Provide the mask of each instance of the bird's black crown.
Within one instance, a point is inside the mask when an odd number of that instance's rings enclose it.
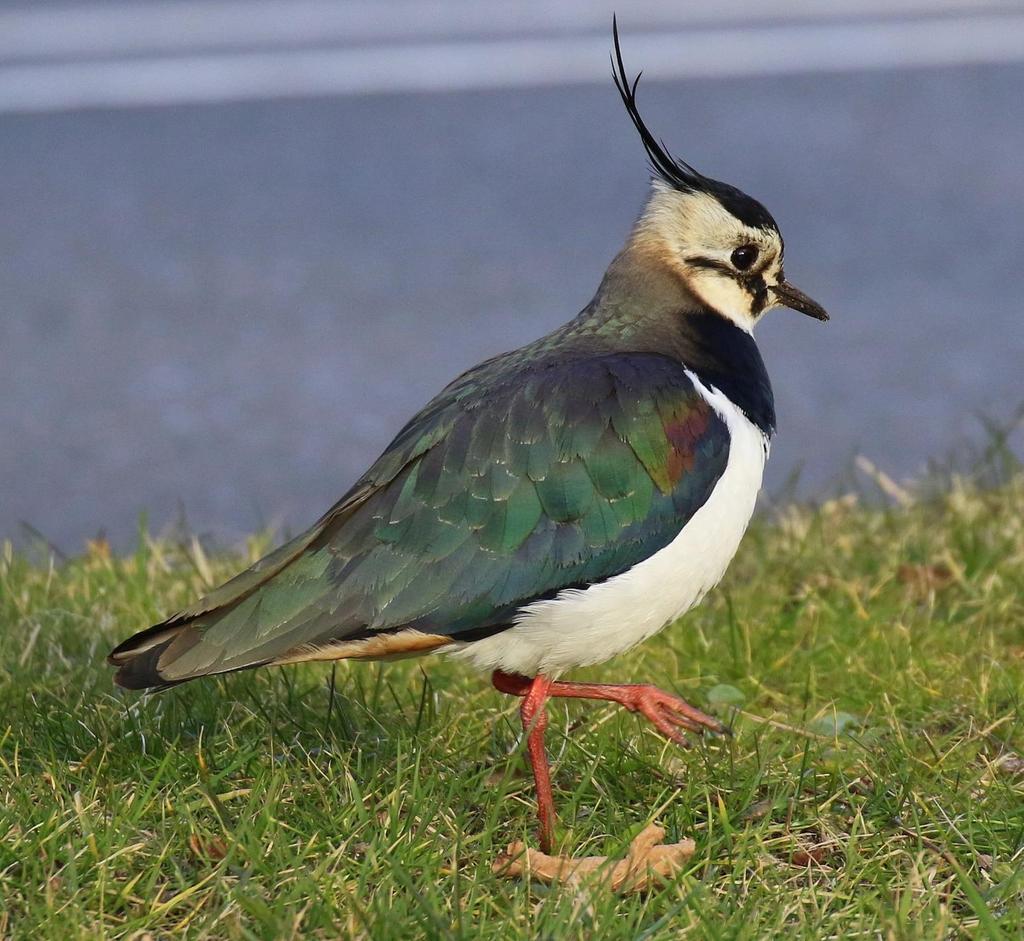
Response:
[[[763,205],[734,186],[706,177],[684,161],[670,154],[664,144],[655,137],[641,117],[636,102],[636,92],[642,72],[630,83],[627,76],[622,57],[616,20],[613,16],[613,34],[614,52],[612,56],[613,79],[628,113],[639,135],[647,153],[652,171],[663,181],[681,192],[702,192],[711,195],[730,213],[746,225],[778,232],[778,227],[773,217]]]

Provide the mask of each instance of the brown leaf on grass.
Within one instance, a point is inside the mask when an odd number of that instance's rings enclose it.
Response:
[[[875,784],[872,778],[867,775],[863,775],[852,781],[848,786],[848,790],[852,793],[863,796],[872,794],[875,790]]]
[[[925,597],[934,592],[945,588],[955,580],[955,574],[946,563],[922,564],[902,563],[897,570],[897,578],[907,587],[910,592],[919,597]]]
[[[1013,753],[1007,753],[999,758],[995,764],[996,769],[1002,774],[1013,776],[1024,774],[1024,758]]]
[[[797,837],[798,841],[789,856],[789,863],[794,866],[805,867],[824,864],[837,845],[835,841],[826,837],[822,839],[814,834],[807,833]]]
[[[604,856],[582,857],[549,856],[520,842],[511,843],[492,866],[492,872],[507,878],[526,877],[545,883],[577,883],[581,878],[592,876],[594,885],[616,892],[638,892],[668,881],[682,868],[695,852],[695,842],[690,838],[674,844],[660,843],[666,833],[660,826],[652,825],[644,829],[632,842],[624,859],[613,861]]]
[[[804,867],[814,864],[819,864],[823,862],[827,856],[830,848],[824,844],[820,844],[815,846],[809,846],[801,847],[793,851],[790,857],[791,864],[795,866]]]
[[[189,837],[188,842],[190,850],[196,858],[202,861],[211,861],[216,862],[224,859],[227,854],[227,846],[224,840],[219,837],[204,839],[193,833]]]

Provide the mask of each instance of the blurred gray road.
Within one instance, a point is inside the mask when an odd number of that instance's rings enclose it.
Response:
[[[14,535],[24,519],[69,551],[102,529],[125,545],[144,510],[158,528],[184,508],[193,528],[229,537],[271,521],[302,527],[341,494],[413,411],[462,368],[549,330],[585,305],[644,198],[646,177],[641,149],[609,84],[599,85],[0,116],[0,535]],[[909,474],[979,438],[979,412],[1003,420],[1024,400],[1024,314],[1019,286],[1024,228],[1024,65],[649,82],[640,97],[648,118],[676,151],[707,173],[738,184],[768,204],[787,236],[787,274],[834,313],[825,327],[786,311],[773,312],[758,334],[776,389],[780,427],[770,463],[770,488],[801,464],[804,493],[825,493],[860,451],[894,475]]]

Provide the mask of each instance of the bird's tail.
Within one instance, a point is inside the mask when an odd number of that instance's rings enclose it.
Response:
[[[119,686],[132,690],[147,689],[159,690],[171,687],[201,674],[175,679],[168,679],[160,671],[161,660],[170,648],[177,642],[189,640],[189,632],[196,633],[187,623],[171,628],[158,624],[131,637],[116,647],[108,656],[108,662],[117,668],[114,679]]]
[[[329,570],[333,559],[328,543],[334,526],[344,525],[345,519],[372,491],[371,485],[361,483],[309,530],[291,540],[187,609],[127,639],[110,653],[107,661],[118,669],[114,681],[128,689],[163,689],[201,676],[238,671],[264,665],[339,658],[386,659],[415,655],[452,643],[447,635],[427,634],[404,624],[388,630],[369,630],[357,608],[350,604],[348,611]]]
[[[288,542],[203,598],[193,606],[132,636],[113,649],[106,660],[117,669],[114,679],[117,684],[128,689],[163,689],[201,676],[257,667],[272,661],[293,643],[287,632],[270,632],[270,636],[261,638],[250,629],[252,608],[259,609],[262,597],[273,578],[289,567],[302,566],[303,554],[319,533],[316,527]],[[294,601],[301,606],[302,593]]]

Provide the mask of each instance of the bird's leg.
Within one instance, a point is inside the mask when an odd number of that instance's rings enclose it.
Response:
[[[495,670],[492,677],[493,686],[502,692],[523,697],[520,712],[527,743],[527,750],[535,782],[540,848],[543,853],[550,854],[552,849],[555,817],[554,805],[549,766],[544,743],[544,735],[547,724],[545,704],[552,681],[540,674],[532,679]]]
[[[682,745],[687,744],[679,728],[694,732],[701,732],[706,729],[723,735],[728,730],[719,721],[690,705],[679,697],[653,686],[644,684],[594,684],[557,681],[550,684],[547,695],[553,698],[575,698],[604,700],[614,702],[642,715],[670,740]]]
[[[555,815],[549,768],[544,742],[544,733],[547,726],[545,703],[548,698],[574,698],[612,701],[645,717],[670,740],[682,745],[687,743],[679,729],[695,732],[706,730],[721,734],[729,731],[719,721],[690,705],[680,698],[650,685],[636,684],[595,684],[554,681],[542,675],[530,678],[497,670],[492,675],[493,686],[501,692],[522,697],[521,714],[537,795],[540,844],[542,852],[551,853]]]
[[[640,713],[668,738],[679,744],[686,744],[679,728],[698,733],[705,729],[721,734],[728,731],[719,721],[691,706],[679,697],[649,685],[629,685],[595,684],[553,681],[548,684],[545,696],[553,698],[574,698],[604,700],[618,703],[631,711]],[[531,684],[529,679],[496,671],[493,678],[494,685],[503,691],[518,695],[526,696]]]

